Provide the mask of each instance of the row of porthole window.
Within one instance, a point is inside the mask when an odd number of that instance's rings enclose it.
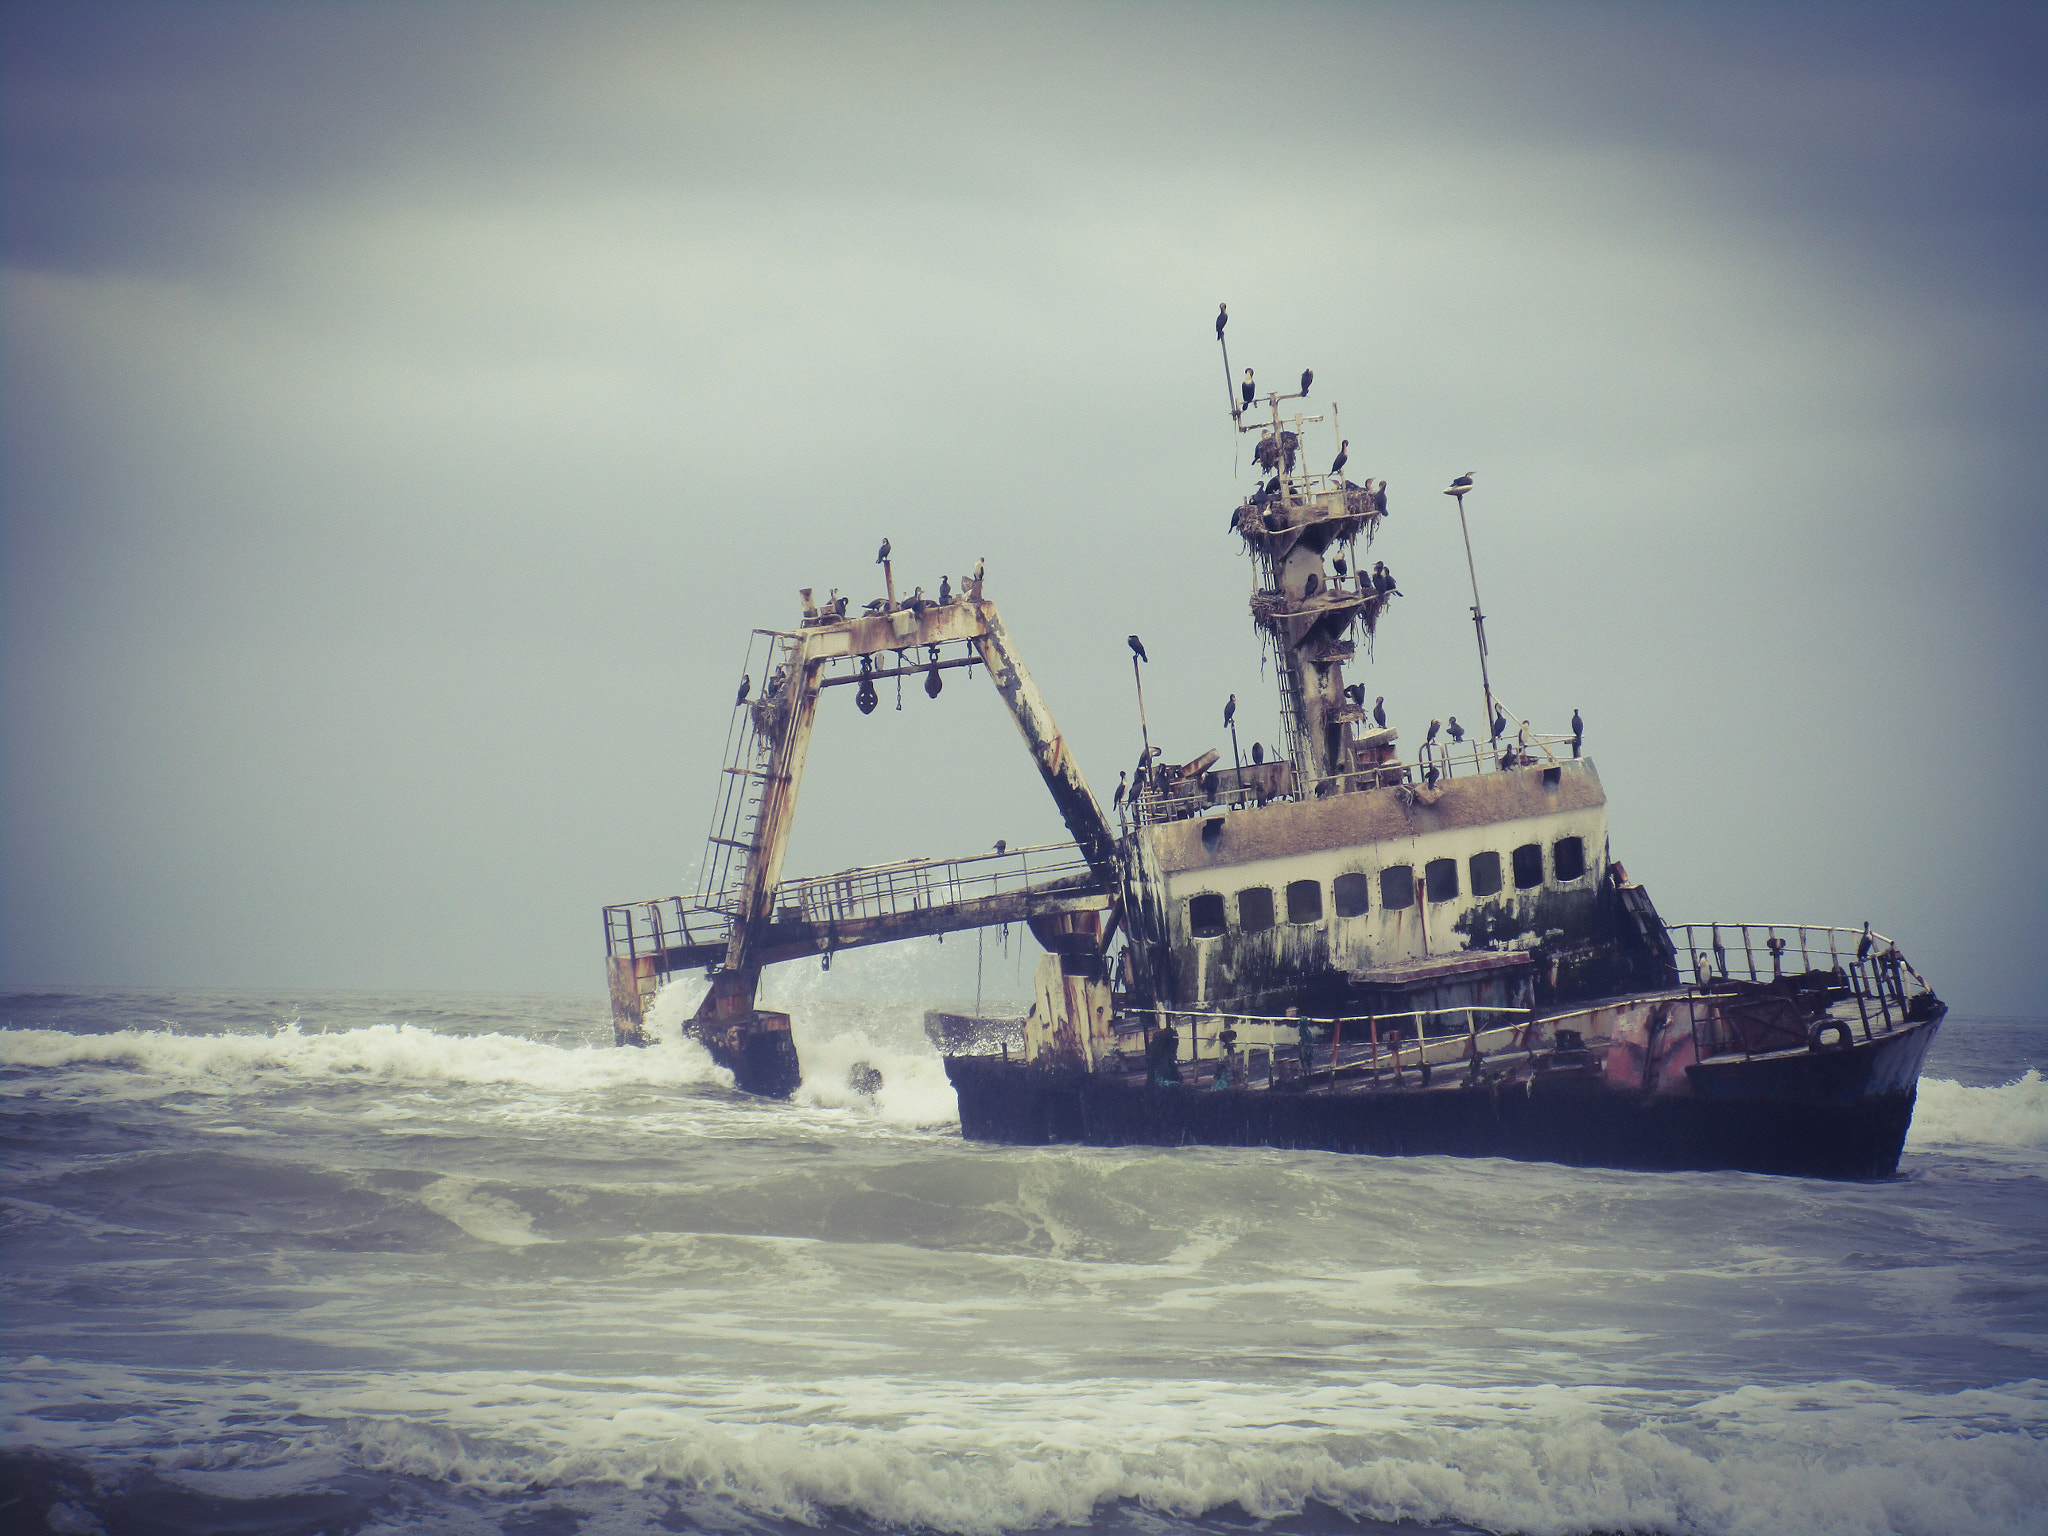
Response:
[[[1238,926],[1241,932],[1260,932],[1277,925],[1274,891],[1259,885],[1237,892]],[[1190,931],[1195,938],[1220,937],[1227,931],[1225,897],[1219,893],[1202,893],[1189,898],[1187,910]],[[1321,922],[1324,912],[1322,882],[1306,878],[1285,886],[1286,921],[1294,925]],[[1369,910],[1369,880],[1363,872],[1350,872],[1335,877],[1331,892],[1337,917],[1363,916]],[[1414,905],[1416,893],[1413,867],[1401,865],[1379,871],[1381,909],[1396,912]],[[1423,891],[1430,902],[1446,902],[1460,896],[1459,861],[1444,857],[1424,865]],[[1495,851],[1471,855],[1467,871],[1471,896],[1487,897],[1503,889],[1501,855]],[[1580,879],[1585,873],[1583,841],[1576,836],[1557,840],[1550,853],[1554,882],[1561,884]],[[1516,889],[1530,889],[1544,884],[1544,850],[1533,842],[1516,848],[1510,856],[1510,869]]]

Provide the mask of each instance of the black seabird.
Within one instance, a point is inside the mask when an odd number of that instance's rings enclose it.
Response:
[[[1304,586],[1303,601],[1311,600],[1320,592],[1321,584],[1319,576],[1311,571]]]
[[[1507,729],[1507,720],[1504,711],[1497,707],[1492,724],[1492,736],[1496,741]]]
[[[889,559],[891,552],[891,541],[885,537],[878,552],[875,563],[884,563]]]
[[[1227,700],[1223,715],[1223,724],[1227,729],[1233,724],[1236,707],[1236,700],[1233,692]]]
[[[1333,475],[1341,474],[1348,461],[1348,440],[1344,440],[1340,446],[1340,451],[1333,461],[1330,472]]]
[[[1856,952],[1856,958],[1858,962],[1866,961],[1876,945],[1868,920],[1863,924],[1863,932],[1858,944]]]
[[[1305,398],[1308,393],[1314,377],[1313,369],[1305,369],[1301,375],[1300,384],[1300,393]]]
[[[1338,554],[1333,557],[1333,568],[1337,577],[1341,579],[1348,574],[1347,562],[1342,554]]]
[[[942,578],[939,590],[938,602],[940,606],[950,605],[952,599],[949,575],[942,574]]]
[[[1244,373],[1244,378],[1241,388],[1242,399],[1245,407],[1249,407],[1253,401],[1256,391],[1253,370],[1248,367]]]
[[[1432,718],[1425,739],[1425,745],[1433,743],[1441,729],[1442,721]]]
[[[864,606],[864,611],[868,614],[873,615],[882,613],[888,606],[888,601],[886,597],[872,600]]]
[[[971,574],[973,581],[979,584],[984,579],[984,558],[978,557],[972,570]]]
[[[1113,795],[1112,810],[1119,808],[1124,800],[1127,792],[1127,773],[1120,771],[1118,784]]]
[[[1007,844],[1005,839],[997,839],[993,846],[994,851],[997,855],[1001,855],[1005,853],[1007,849]]]
[[[743,704],[749,696],[751,685],[751,676],[744,673],[735,697],[735,706]]]
[[[1134,634],[1127,636],[1127,643],[1134,656],[1140,661],[1150,661],[1139,637]]]
[[[1467,472],[1450,482],[1449,493],[1454,494],[1468,490],[1473,486],[1474,476],[1472,472]]]
[[[1219,310],[1215,320],[1215,333],[1218,340],[1222,339],[1224,331],[1228,323],[1227,304],[1219,303]]]
[[[1384,728],[1386,725],[1386,713],[1384,709],[1384,696],[1377,696],[1372,714],[1377,726]]]
[[[1262,743],[1255,741],[1252,751],[1252,758],[1254,765],[1262,764],[1264,757]]]
[[[1461,743],[1466,733],[1454,715],[1449,717],[1448,734],[1454,743]]]

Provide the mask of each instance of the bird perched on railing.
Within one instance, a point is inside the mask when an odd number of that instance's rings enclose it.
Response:
[[[743,674],[735,699],[735,706],[743,704],[748,697],[751,687],[751,679],[750,674]]]
[[[1345,557],[1340,553],[1333,556],[1333,569],[1336,575],[1340,580],[1347,576],[1349,569]]]
[[[1007,849],[1007,844],[1005,839],[997,839],[993,846],[995,854],[1002,855],[1006,853]]]
[[[1305,398],[1309,392],[1314,376],[1312,369],[1303,369],[1300,380],[1300,394]]]
[[[1139,637],[1134,634],[1127,636],[1127,644],[1138,661],[1150,661]]]
[[[1453,714],[1449,719],[1447,733],[1453,743],[1461,743],[1465,734],[1464,729]]]
[[[1496,740],[1506,731],[1508,722],[1505,711],[1497,706],[1496,711],[1492,724],[1492,737]]]
[[[891,541],[885,537],[880,546],[875,563],[885,563],[891,555]]]
[[[1442,727],[1442,723],[1439,719],[1431,718],[1426,736],[1424,745],[1428,745],[1434,742]]]
[[[1215,332],[1217,339],[1221,340],[1228,322],[1227,304],[1219,303],[1219,309],[1215,321]]]
[[[1863,926],[1863,931],[1856,950],[1856,959],[1860,962],[1867,960],[1875,946],[1875,939],[1870,924],[1867,919]]]
[[[1340,475],[1348,461],[1348,440],[1343,440],[1340,445],[1340,451],[1333,461],[1330,471],[1332,475]]]

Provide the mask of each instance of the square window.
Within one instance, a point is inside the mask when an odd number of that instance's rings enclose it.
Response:
[[[1323,914],[1322,888],[1320,882],[1315,880],[1300,880],[1289,883],[1286,888],[1286,900],[1288,921],[1293,924],[1307,924],[1319,922]]]
[[[1457,861],[1450,858],[1441,858],[1427,862],[1425,869],[1425,888],[1428,899],[1433,902],[1442,902],[1454,899],[1459,895],[1459,875]]]
[[[1556,880],[1560,883],[1576,880],[1585,873],[1585,864],[1582,840],[1577,836],[1557,840],[1553,848],[1554,867]]]
[[[1340,875],[1333,882],[1333,891],[1336,915],[1340,917],[1351,917],[1365,914],[1368,909],[1369,880],[1364,873],[1354,872]]]
[[[1223,895],[1214,893],[1206,893],[1192,897],[1188,903],[1188,916],[1190,931],[1195,938],[1208,938],[1221,936],[1225,931],[1225,908]]]
[[[1502,886],[1501,856],[1496,852],[1486,852],[1472,856],[1469,862],[1470,890],[1474,897],[1490,896],[1499,892]]]
[[[1517,847],[1512,853],[1512,868],[1515,885],[1519,889],[1527,889],[1539,886],[1543,883],[1543,859],[1541,846],[1533,843]]]
[[[1267,930],[1275,926],[1275,905],[1272,891],[1268,887],[1242,889],[1238,894],[1239,928],[1247,933]]]
[[[1381,903],[1383,909],[1391,911],[1404,909],[1414,904],[1414,883],[1412,867],[1398,866],[1382,870],[1380,875]]]

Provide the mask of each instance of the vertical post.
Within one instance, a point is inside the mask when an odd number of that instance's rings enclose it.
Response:
[[[1149,735],[1144,708],[1139,658],[1134,651],[1132,661],[1141,726],[1141,740],[1146,767],[1149,772],[1150,762]]]
[[[893,573],[892,562],[884,559],[885,582],[887,599],[889,608],[893,611],[896,606],[896,599],[893,581]]]
[[[1468,570],[1474,597],[1472,609],[1480,663],[1485,704],[1485,726],[1491,742],[1495,710],[1487,664],[1487,647],[1483,624],[1484,620],[1476,579],[1476,571],[1464,509],[1465,490],[1456,490],[1452,493],[1457,503],[1464,542],[1468,558]]]

